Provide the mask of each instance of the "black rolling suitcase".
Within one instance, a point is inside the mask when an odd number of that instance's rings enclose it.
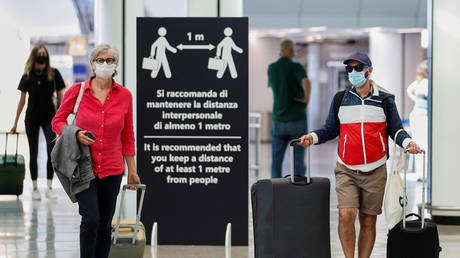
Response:
[[[310,179],[310,164],[307,164],[307,177],[294,175],[293,156],[294,145],[299,140],[293,140],[289,143],[291,162],[291,175],[284,178],[260,180],[255,183],[251,188],[254,234],[255,258],[331,258],[329,217],[330,203],[330,182],[328,178],[315,177]],[[307,154],[309,161],[309,148]]]
[[[387,258],[438,258],[441,248],[439,245],[439,238],[436,224],[430,220],[424,218],[425,204],[425,152],[423,152],[423,169],[422,212],[421,216],[417,214],[413,213],[406,215],[406,210],[407,202],[403,202],[403,216],[403,220],[391,229],[388,234],[387,247]],[[407,201],[406,188],[406,170],[404,176],[404,195]],[[417,216],[416,220],[407,221],[406,219],[412,216]]]

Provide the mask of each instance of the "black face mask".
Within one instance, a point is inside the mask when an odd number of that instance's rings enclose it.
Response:
[[[37,56],[35,60],[38,64],[45,64],[47,60],[47,56]]]
[[[35,71],[34,71],[37,76],[42,76],[46,74],[47,72],[47,70],[45,69],[35,69]]]

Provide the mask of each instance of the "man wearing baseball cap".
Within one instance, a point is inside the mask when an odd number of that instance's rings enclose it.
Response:
[[[421,149],[404,130],[394,100],[394,95],[370,79],[373,69],[371,61],[366,54],[358,52],[345,59],[343,63],[348,74],[348,79],[352,86],[350,90],[340,91],[334,97],[324,126],[300,138],[300,145],[307,147],[313,144],[320,144],[333,139],[339,136],[339,142],[335,172],[339,214],[339,223],[338,230],[344,254],[348,258],[354,256],[356,237],[354,222],[358,214],[360,225],[360,230],[358,240],[358,257],[370,257],[375,240],[377,215],[382,213],[382,205],[387,174],[386,169],[386,161],[388,157],[388,137],[392,138],[400,146],[406,149],[411,153],[420,153]]]

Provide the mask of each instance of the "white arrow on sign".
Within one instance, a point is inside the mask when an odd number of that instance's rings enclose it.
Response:
[[[206,49],[211,50],[215,48],[215,46],[211,44],[205,45],[187,45],[179,44],[177,47],[178,49],[182,51],[182,50],[187,49]]]

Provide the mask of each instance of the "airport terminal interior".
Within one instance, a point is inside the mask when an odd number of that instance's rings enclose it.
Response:
[[[460,177],[457,166],[460,123],[457,106],[460,91],[458,87],[458,61],[460,57],[460,3],[456,0],[353,0],[349,1],[327,0],[318,1],[308,0],[63,0],[0,0],[1,63],[2,85],[0,89],[0,155],[6,149],[7,155],[18,153],[24,157],[25,175],[22,194],[4,194],[0,188],[0,257],[80,257],[80,216],[78,203],[71,202],[55,174],[51,187],[56,198],[50,198],[45,194],[50,186],[47,180],[47,146],[44,131],[40,129],[37,161],[39,201],[33,196],[34,186],[31,178],[29,145],[24,121],[25,107],[18,121],[18,145],[15,135],[9,134],[6,147],[5,135],[13,126],[21,94],[18,87],[28,57],[33,47],[41,44],[49,51],[50,65],[61,73],[66,91],[76,83],[88,80],[94,73],[88,59],[92,50],[101,43],[109,43],[120,51],[120,59],[114,80],[126,87],[132,93],[138,174],[146,187],[146,200],[140,220],[146,225],[147,244],[143,250],[143,257],[174,258],[258,257],[255,252],[251,186],[258,181],[271,179],[273,95],[267,73],[268,66],[280,59],[280,43],[288,38],[294,42],[294,61],[302,66],[311,84],[310,99],[306,110],[309,132],[323,126],[336,91],[351,89],[343,60],[355,52],[367,53],[373,64],[372,80],[393,94],[404,129],[414,138],[418,131],[424,132],[425,138],[417,136],[417,142],[426,152],[426,192],[423,191],[422,164],[418,156],[404,154],[390,139],[385,150],[390,156],[386,164],[389,175],[396,169],[398,160],[402,160],[400,171],[407,173],[407,212],[421,213],[436,222],[441,250],[439,257],[460,258]],[[225,43],[231,41],[230,57],[223,66],[229,66],[229,73],[214,75],[206,91],[221,89],[218,83],[228,85],[237,80],[244,91],[230,91],[230,94],[241,94],[240,109],[235,109],[247,122],[231,118],[229,127],[243,125],[240,139],[247,140],[242,145],[243,158],[232,160],[242,171],[231,171],[228,175],[243,175],[231,180],[241,180],[234,190],[247,195],[247,215],[245,208],[242,218],[247,218],[246,244],[237,244],[237,225],[232,223],[234,235],[223,226],[219,244],[202,242],[174,243],[174,234],[180,236],[184,232],[165,232],[160,221],[157,232],[151,223],[154,219],[148,217],[165,216],[175,211],[174,204],[148,202],[162,193],[154,182],[156,173],[144,171],[151,159],[138,158],[144,150],[138,142],[153,136],[146,136],[142,123],[148,120],[143,104],[145,94],[154,94],[141,87],[180,82],[176,89],[181,89],[211,80],[204,75],[202,80],[182,78],[174,71],[187,67],[194,70],[199,64],[198,55],[188,55],[198,60],[185,64],[175,51],[182,54],[208,50],[208,34],[214,33],[217,22],[232,22],[233,17],[236,23],[218,32],[220,42],[209,44],[210,59],[214,57],[214,47],[219,49],[214,60],[219,61],[219,50],[223,48],[222,59],[226,54]],[[335,139],[323,144],[311,146],[305,160],[312,176],[330,179],[330,243],[331,257],[345,257],[338,234],[338,199],[336,194],[334,170],[336,166],[339,140]],[[170,81],[163,62],[160,74],[143,73],[144,65],[139,64],[148,57],[153,39],[166,36],[167,54],[173,75]],[[409,86],[417,82],[421,65],[425,65],[427,91],[424,122],[414,125],[418,108]],[[384,212],[377,217],[376,238],[371,257],[380,258],[387,257],[388,227]],[[134,191],[128,191],[122,208],[118,196],[114,219],[120,214],[122,219],[135,221],[139,195]],[[180,22],[192,26],[209,25],[181,37],[185,40],[194,41],[195,45],[177,42],[174,32],[181,31]],[[141,31],[143,24],[156,23],[172,24],[164,30]],[[291,154],[286,148],[281,176],[289,176]],[[164,191],[164,195],[194,195],[191,187],[185,192]],[[7,180],[6,165],[0,164],[0,180]],[[221,128],[216,126],[208,139],[217,139]],[[145,41],[149,43],[147,55],[138,47]],[[204,235],[211,224],[199,220]],[[218,192],[219,184],[207,188],[231,197],[233,193]],[[176,130],[177,139],[187,138],[187,134]],[[128,183],[126,170],[120,185]],[[199,17],[222,20],[190,20]],[[161,83],[144,82],[140,77]],[[425,199],[426,210],[419,208]],[[239,35],[239,31],[248,31],[247,35]],[[157,211],[163,207],[173,211]],[[354,224],[359,232],[359,220]],[[223,206],[233,207],[230,201]]]

